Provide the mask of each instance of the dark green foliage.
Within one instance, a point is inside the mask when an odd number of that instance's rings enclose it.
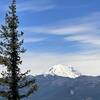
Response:
[[[0,35],[0,41],[1,39],[0,46],[0,52],[1,56],[0,54],[1,61],[0,59],[0,64],[4,64],[2,65],[6,66],[7,70],[6,72],[2,72],[2,76],[3,76],[2,81],[0,81],[2,85],[2,83],[6,84],[9,88],[9,90],[7,91],[0,91],[0,95],[5,96],[9,99],[7,100],[20,100],[20,98],[29,96],[30,94],[34,92],[35,89],[36,91],[36,86],[35,81],[34,79],[30,81],[25,81],[26,77],[26,74],[28,74],[28,70],[26,73],[22,74],[20,71],[19,65],[22,63],[21,59],[20,54],[25,52],[25,50],[22,46],[24,41],[19,38],[23,35],[23,32],[21,32],[19,33],[17,29],[19,24],[18,17],[16,14],[16,1],[14,0],[13,1],[11,5],[10,7],[9,5],[9,10],[7,14],[6,12],[5,21],[5,25],[3,25],[1,26]],[[31,87],[27,94],[21,95],[19,93],[19,88],[22,88],[26,86],[30,86]],[[24,80],[24,84],[20,84],[23,83],[22,80],[23,82]]]

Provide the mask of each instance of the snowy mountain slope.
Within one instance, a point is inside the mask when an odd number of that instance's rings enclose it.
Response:
[[[66,77],[73,78],[79,77],[81,74],[72,67],[67,66],[59,64],[60,65],[55,65],[49,69],[46,73],[46,75],[50,75],[55,76],[55,75],[58,76]]]

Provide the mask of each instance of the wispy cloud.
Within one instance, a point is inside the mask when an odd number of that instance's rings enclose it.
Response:
[[[99,23],[100,17],[99,19],[100,13],[100,12],[95,12],[91,14],[83,17],[79,17],[74,19],[68,19],[68,20],[66,19],[62,20],[58,20],[58,21],[55,25],[55,23],[50,24],[52,25],[37,26],[26,27],[24,28],[26,31],[35,32],[41,32],[41,33],[43,32],[53,34],[64,35],[62,34],[80,33],[87,32],[91,31],[92,33],[97,30],[100,24]]]
[[[56,6],[52,5],[47,5],[49,6],[43,6],[45,7],[39,6],[30,7],[32,6],[23,7],[22,9],[22,6],[18,8],[17,12],[18,11],[19,12],[30,11],[37,12],[46,11],[54,8]]]
[[[90,44],[95,45],[99,45],[100,47],[100,37],[96,36],[86,35],[82,34],[84,35],[75,35],[74,37],[74,35],[63,38],[68,41],[76,41],[82,43]]]
[[[71,42],[71,45],[75,46],[75,48],[78,48],[77,52],[79,53],[77,55],[86,53],[87,54],[93,55],[91,54],[96,53],[97,53],[97,56],[100,52],[100,27],[99,29],[100,25],[99,20],[100,20],[99,15],[100,17],[100,12],[95,12],[97,13],[93,13],[87,16],[85,16],[81,18],[72,19],[68,21],[66,19],[62,21],[58,22],[55,24],[49,25],[28,27],[24,27],[22,30],[26,31],[24,32],[32,33],[36,33],[43,34],[44,37],[46,33],[46,37],[48,35],[54,36],[53,35],[57,37],[61,37],[63,39],[59,40],[59,39],[55,41],[60,41],[69,46],[70,44]],[[70,48],[72,51],[69,51],[74,55],[75,52],[72,52],[74,51],[74,47],[73,47],[71,48]],[[65,49],[64,47],[61,48]],[[47,39],[46,42],[48,42]],[[83,56],[82,54],[81,58]],[[68,46],[68,50],[69,48]],[[55,49],[54,47],[53,49]],[[87,58],[87,55],[86,56]]]
[[[57,7],[56,6],[56,5],[53,4],[49,1],[51,0],[46,0],[48,1],[44,0],[38,1],[37,2],[33,0],[28,0],[30,1],[18,2],[17,3],[17,12],[25,12],[23,13],[28,12],[38,12],[51,10]],[[9,5],[5,4],[1,4],[0,7],[1,11],[0,9],[1,12],[7,11]]]
[[[81,27],[83,26],[71,26],[65,25],[67,26],[59,26],[61,27],[57,26],[43,26],[45,27],[41,26],[35,27],[37,26],[33,27],[35,26],[31,27],[24,27],[23,30],[27,32],[31,32],[44,33],[48,34],[61,35],[74,34],[81,33],[85,32],[84,33],[90,30],[90,28],[86,26]]]
[[[40,42],[46,39],[44,38],[34,38],[30,37],[29,39],[29,37],[25,39],[25,43],[33,43]]]
[[[80,43],[88,43],[93,45],[97,44],[100,45],[100,36],[99,34],[100,30],[99,26],[100,28],[100,22],[99,24],[100,17],[99,19],[100,14],[98,11],[98,13],[94,13],[89,15],[82,18],[78,18],[68,22],[67,24],[67,21],[66,21],[62,23],[57,23],[56,25],[46,26],[41,26],[35,27],[37,26],[33,27],[35,26],[31,27],[24,27],[23,30],[30,32],[43,33],[48,34],[61,35],[65,35],[64,39],[67,41],[76,41]],[[68,35],[70,36],[65,36]]]
[[[48,0],[44,2],[43,1],[43,0],[39,2],[29,1],[23,3],[19,3],[17,6],[18,10],[16,11],[21,12],[30,11],[34,12],[38,12],[50,10],[56,7],[56,6],[50,3],[49,2]]]

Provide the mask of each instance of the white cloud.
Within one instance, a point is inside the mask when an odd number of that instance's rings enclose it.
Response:
[[[17,8],[18,13],[19,12],[23,12],[28,11],[37,12],[49,10],[54,9],[56,6],[52,4],[48,1],[43,2],[43,1],[38,2],[30,1],[26,1],[28,2],[20,3],[17,5],[18,10]]]
[[[100,47],[100,37],[93,35],[95,36],[89,35],[85,35],[87,34],[83,35],[85,34],[81,35],[74,35],[63,38],[68,41],[77,41],[77,42],[89,44],[94,45],[99,45]]]
[[[44,11],[51,10],[57,7],[55,6],[57,5],[51,4],[53,3],[49,1],[51,0],[42,0],[38,1],[31,0],[22,2],[21,1],[19,2],[17,2],[17,12],[27,12],[25,11],[30,12],[30,11],[33,12],[39,12]],[[8,7],[10,4],[9,3],[7,4],[1,3],[0,9],[2,9],[0,11],[2,12],[7,11]],[[3,6],[2,7],[2,5],[3,5]]]
[[[44,6],[33,6],[35,7],[31,6],[23,7],[19,7],[17,11],[19,12],[30,11],[37,12],[49,10],[54,8],[56,6],[52,5],[48,5],[46,6],[42,7]]]
[[[34,38],[30,37],[30,38],[23,39],[25,40],[25,43],[29,43],[40,42],[46,39],[44,38]]]
[[[29,32],[44,33],[48,34],[61,35],[69,35],[69,37],[64,36],[66,37],[64,39],[67,41],[76,41],[80,43],[85,43],[85,44],[87,43],[91,45],[100,45],[100,36],[99,34],[100,30],[99,26],[100,28],[100,23],[97,21],[100,20],[99,15],[100,17],[100,12],[97,13],[93,13],[87,16],[81,18],[73,19],[69,21],[68,22],[64,20],[64,21],[51,25],[43,26],[24,27],[23,30]]]
[[[36,27],[24,27],[23,30],[28,32],[32,32],[43,33],[51,34],[60,35],[75,34],[79,33],[83,33],[84,31],[84,33],[88,31],[90,31],[90,27],[77,25],[78,26],[75,25],[71,26],[73,25],[69,26],[68,25],[64,26],[59,27],[58,25],[58,27],[54,26],[55,27],[51,26],[46,26],[42,27],[44,26],[41,27],[37,26],[39,27],[34,26]]]
[[[33,32],[37,32],[38,34],[38,32],[51,34],[62,35],[71,34],[75,34],[80,33],[80,34],[84,33],[89,34],[95,33],[94,34],[100,31],[99,27],[100,25],[100,23],[97,21],[100,20],[100,18],[97,18],[100,16],[100,12],[97,13],[93,13],[87,16],[79,18],[72,19],[59,21],[55,24],[50,25],[38,26],[24,27],[23,29],[26,31]]]

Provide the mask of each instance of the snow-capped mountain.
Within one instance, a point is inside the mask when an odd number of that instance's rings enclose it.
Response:
[[[38,75],[35,77],[36,79],[37,84],[39,88],[37,88],[39,89],[27,98],[20,99],[23,100],[100,100],[100,76],[95,77],[91,76],[82,76],[82,75],[78,77],[74,78],[69,78],[70,77],[77,75],[78,76],[77,71],[76,71],[71,67],[64,66],[60,64],[58,68],[62,66],[63,67],[67,69],[67,73],[69,72],[74,74],[70,74],[70,76],[68,77],[69,74],[68,73],[66,77],[58,76],[59,75],[55,75],[55,72],[52,76],[51,73],[53,71],[49,70],[49,73],[45,78],[44,75]],[[24,88],[21,92],[20,90],[20,95],[21,93],[23,94],[27,92],[29,88],[30,87],[28,87]],[[34,77],[30,75],[25,79],[29,80],[34,79]],[[5,98],[1,97],[0,96],[0,100],[6,100]],[[1,87],[5,84],[2,85],[1,83],[0,90],[3,90],[3,87]],[[56,65],[51,68],[54,68],[58,66],[59,65]],[[5,85],[5,89],[7,90],[7,88]],[[60,68],[59,71],[61,72]],[[60,73],[58,74],[60,75]],[[53,76],[54,74],[55,76]],[[24,84],[24,81],[23,82]]]
[[[49,69],[46,73],[46,75],[50,75],[55,76],[55,75],[58,76],[66,77],[73,78],[79,77],[81,74],[72,67],[67,66],[59,64],[60,65],[55,65]]]

